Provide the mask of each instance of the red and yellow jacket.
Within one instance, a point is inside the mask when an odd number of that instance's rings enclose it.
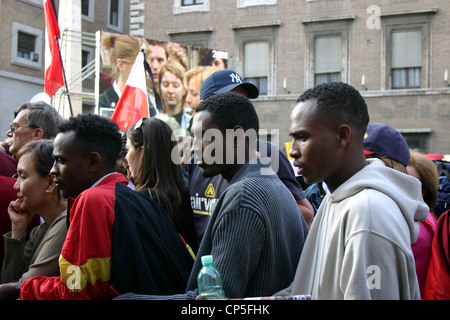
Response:
[[[193,263],[193,259],[176,230],[168,214],[155,202],[149,200],[126,186],[127,180],[120,174],[115,173],[105,177],[94,187],[84,191],[74,200],[70,201],[70,224],[65,242],[59,260],[61,277],[34,277],[24,282],[21,288],[21,299],[110,299],[122,293],[131,292],[146,294],[171,294],[184,292]]]

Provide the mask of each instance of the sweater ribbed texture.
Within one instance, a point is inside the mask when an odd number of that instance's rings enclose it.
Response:
[[[266,296],[271,295],[292,282],[307,233],[307,226],[291,193],[283,184],[276,175],[261,175],[261,164],[246,164],[235,176],[226,190],[221,196],[213,212],[198,253],[188,284],[188,291],[197,288],[197,275],[201,267],[201,256],[211,254],[214,258],[214,263],[221,273],[224,281],[224,290],[228,298],[238,298],[254,296]]]

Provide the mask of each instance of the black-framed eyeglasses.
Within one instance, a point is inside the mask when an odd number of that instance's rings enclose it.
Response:
[[[21,126],[17,124],[13,123],[10,124],[10,129],[11,133],[14,133],[17,129],[22,127],[29,128],[36,128],[38,127],[26,125],[25,126]]]

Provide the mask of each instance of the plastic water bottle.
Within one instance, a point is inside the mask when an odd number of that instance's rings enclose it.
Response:
[[[226,299],[225,294],[223,290],[223,283],[221,275],[218,270],[214,267],[213,262],[213,258],[211,255],[207,255],[201,257],[203,268],[199,272],[197,279],[198,286],[199,292],[199,300],[219,300]]]

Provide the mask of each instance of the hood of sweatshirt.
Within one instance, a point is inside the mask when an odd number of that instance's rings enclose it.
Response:
[[[409,227],[411,236],[411,243],[415,242],[419,233],[419,226],[417,221],[423,221],[427,218],[429,210],[422,197],[421,184],[419,180],[407,174],[402,173],[394,169],[385,166],[381,159],[367,159],[368,164],[334,191],[330,196],[332,202],[338,201],[339,202],[350,196],[355,194],[366,188],[371,188],[379,191],[390,197],[399,207]]]

